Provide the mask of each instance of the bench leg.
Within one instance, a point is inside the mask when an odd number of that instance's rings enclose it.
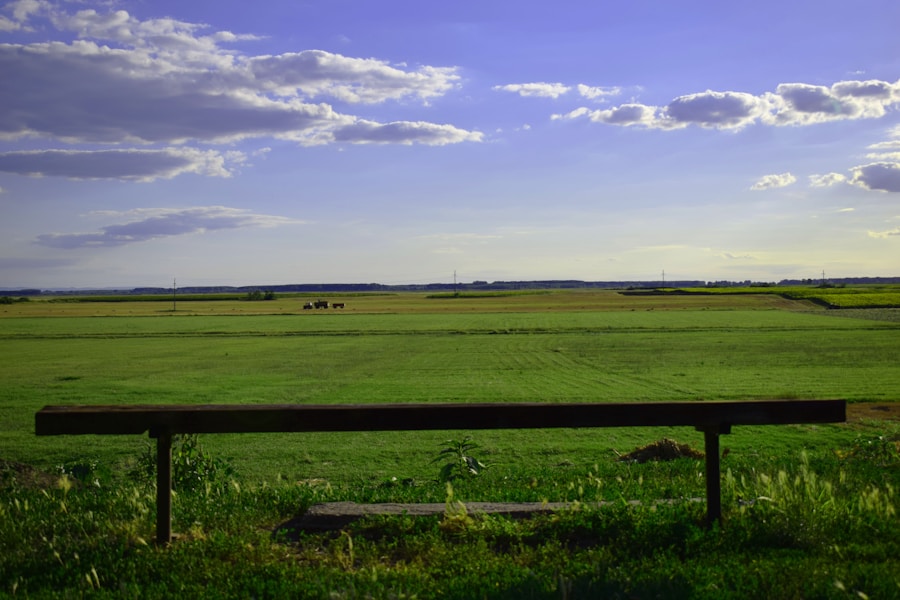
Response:
[[[707,525],[712,527],[713,523],[721,520],[721,487],[720,470],[719,447],[719,436],[718,432],[704,431],[705,441],[706,490],[707,504]]]
[[[721,506],[721,479],[719,434],[730,434],[730,425],[719,425],[721,426],[701,427],[696,428],[704,433],[705,443],[705,467],[707,510],[707,524],[710,528],[715,522],[721,522],[722,511]]]
[[[151,432],[151,437],[156,437],[157,443],[157,543],[164,546],[171,542],[172,524],[172,434],[167,430],[151,431]]]

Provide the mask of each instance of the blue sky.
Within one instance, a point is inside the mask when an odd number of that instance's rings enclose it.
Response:
[[[896,0],[712,2],[407,2],[363,0],[219,2],[17,0],[0,7],[0,287],[117,287],[187,285],[255,285],[324,282],[417,283],[517,279],[658,280],[664,270],[668,279],[735,280],[900,275],[900,4]]]

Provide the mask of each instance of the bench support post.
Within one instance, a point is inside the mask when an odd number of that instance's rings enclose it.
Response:
[[[157,517],[156,521],[157,535],[156,539],[159,545],[167,546],[171,543],[172,527],[172,432],[163,428],[151,430],[150,436],[157,438]]]
[[[721,521],[722,510],[721,505],[721,478],[719,434],[730,434],[730,425],[718,425],[697,427],[696,428],[704,433],[705,451],[705,468],[707,511],[707,526],[712,527],[714,523]]]

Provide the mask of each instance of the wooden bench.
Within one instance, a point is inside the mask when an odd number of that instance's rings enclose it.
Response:
[[[172,436],[178,434],[301,432],[519,429],[532,428],[582,428],[660,426],[691,426],[705,434],[707,519],[710,524],[721,518],[721,493],[719,435],[729,433],[734,425],[766,425],[844,422],[846,418],[846,400],[762,400],[758,401],[724,401],[621,403],[548,403],[281,405],[98,405],[46,406],[34,415],[36,435],[103,434],[141,434],[145,432],[157,440],[157,541],[163,545],[171,542],[171,490]]]

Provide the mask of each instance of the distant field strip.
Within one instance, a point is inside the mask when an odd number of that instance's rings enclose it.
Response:
[[[605,312],[430,314],[337,314],[302,316],[221,316],[8,318],[0,320],[0,339],[31,338],[104,338],[214,336],[295,336],[454,333],[462,334],[495,333],[617,332],[688,331],[867,329],[887,329],[899,327],[896,323],[867,320],[830,319],[821,314],[780,311],[643,311]]]
[[[709,288],[686,288],[677,291],[683,293],[705,295],[718,295],[765,294],[778,295],[789,299],[800,300],[809,300],[825,306],[842,309],[849,308],[900,308],[900,286],[895,285],[877,286],[864,286],[834,287],[803,286],[741,288],[737,287]]]

